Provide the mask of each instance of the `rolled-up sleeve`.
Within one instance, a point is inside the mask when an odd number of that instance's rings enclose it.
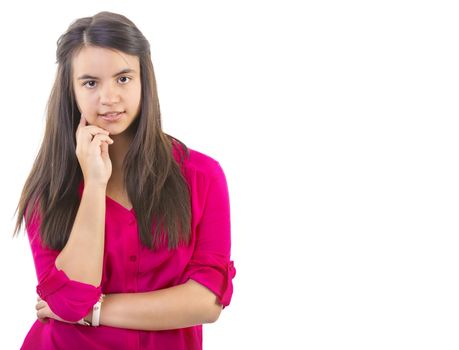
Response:
[[[38,283],[36,287],[36,291],[41,298],[47,302],[51,310],[58,316],[66,321],[75,322],[81,319],[88,314],[93,305],[97,303],[102,292],[100,286],[96,287],[92,285],[69,279],[63,270],[58,270],[55,265],[55,260],[61,251],[50,249],[43,245],[40,234],[40,224],[41,218],[36,209],[33,214],[29,222],[25,223],[35,267]]]
[[[230,206],[228,188],[225,175],[219,163],[217,163],[217,167],[210,179],[207,187],[205,204],[202,216],[197,226],[196,230],[197,242],[192,257],[185,271],[185,280],[192,279],[210,289],[218,298],[224,309],[230,303],[233,292],[233,285],[232,280],[236,274],[236,270],[234,266],[234,261],[230,260],[231,242]]]

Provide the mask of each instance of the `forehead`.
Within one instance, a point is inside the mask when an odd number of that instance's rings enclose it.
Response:
[[[80,51],[76,53],[72,60],[72,68],[74,77],[86,74],[98,77],[112,77],[113,74],[123,69],[128,68],[135,70],[138,73],[140,69],[139,64],[139,60],[137,56],[129,55],[123,52],[117,50],[98,47],[83,47]]]

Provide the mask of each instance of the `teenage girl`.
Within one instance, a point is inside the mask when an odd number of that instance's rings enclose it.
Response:
[[[230,212],[228,188],[224,172],[218,161],[188,147],[180,141],[162,131],[157,89],[148,41],[134,24],[124,16],[109,12],[101,12],[92,17],[81,18],[73,22],[57,42],[57,72],[47,107],[46,129],[41,147],[23,189],[19,203],[15,234],[19,231],[24,219],[37,275],[37,319],[26,336],[21,349],[111,349],[202,349],[202,324],[215,322],[223,309],[230,303],[236,271],[230,256]]]

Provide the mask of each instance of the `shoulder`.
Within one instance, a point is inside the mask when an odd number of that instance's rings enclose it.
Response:
[[[220,163],[214,158],[207,154],[205,154],[196,150],[190,149],[189,148],[190,154],[188,166],[193,168],[197,172],[203,173],[210,177],[215,176],[221,169]]]
[[[188,157],[184,156],[183,166],[184,170],[188,173],[193,173],[198,174],[207,178],[212,178],[219,175],[222,175],[223,171],[219,161],[214,157],[210,155],[196,150],[188,147]],[[180,151],[175,153],[175,157],[178,162],[180,159]]]
[[[199,223],[204,214],[208,217],[216,217],[220,215],[224,215],[229,209],[229,198],[228,187],[225,174],[219,162],[215,157],[188,147],[188,158],[185,155],[181,168],[185,178],[189,186],[192,203],[193,217],[195,221]],[[181,158],[176,156],[178,164]]]

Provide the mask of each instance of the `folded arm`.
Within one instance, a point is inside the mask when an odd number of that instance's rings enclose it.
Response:
[[[218,164],[206,188],[201,189],[193,195],[206,197],[202,202],[206,203],[201,219],[197,227],[197,242],[191,259],[178,285],[168,288],[144,293],[110,294],[105,297],[101,308],[100,323],[107,326],[144,330],[161,330],[183,328],[201,324],[214,322],[218,319],[222,309],[230,303],[233,288],[232,281],[236,273],[233,262],[230,258],[230,214],[228,188],[222,168]]]
[[[168,288],[155,291],[140,293],[129,293],[107,294],[102,304],[99,324],[114,327],[141,330],[164,330],[190,327],[195,325],[215,322],[218,318],[222,309],[216,295],[204,286],[195,281],[190,279],[186,283]],[[85,318],[91,319],[92,311]]]

